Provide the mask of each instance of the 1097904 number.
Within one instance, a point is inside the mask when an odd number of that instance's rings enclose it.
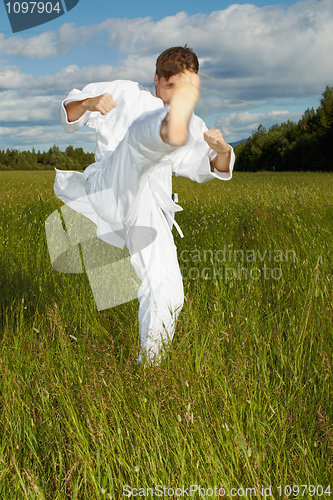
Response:
[[[38,13],[40,14],[45,13],[50,14],[53,12],[57,12],[59,15],[61,8],[58,1],[54,7],[51,2],[27,2],[25,1],[21,2],[17,1],[15,2],[8,2],[6,5],[8,14],[14,13],[15,14],[24,13],[22,14],[33,13]]]
[[[321,485],[313,486],[315,485],[289,485],[283,486],[279,485],[277,488],[279,493],[279,497],[283,495],[287,497],[302,496],[307,495],[311,497],[315,496],[320,497],[324,495],[331,496],[331,488],[329,484],[326,488]]]

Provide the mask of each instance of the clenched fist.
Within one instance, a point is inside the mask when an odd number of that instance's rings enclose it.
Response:
[[[71,102],[66,105],[66,109],[68,120],[69,122],[73,122],[79,119],[87,110],[93,112],[99,112],[103,115],[105,115],[111,111],[116,106],[113,100],[109,94],[106,93],[99,96],[92,98],[88,98],[82,101],[75,101]]]
[[[89,98],[84,101],[87,110],[93,112],[99,112],[103,115],[105,115],[114,108],[115,108],[115,104],[113,100],[109,94],[107,93],[106,93],[99,96],[93,98]]]
[[[222,134],[220,130],[216,129],[209,129],[208,131],[204,133],[204,140],[206,141],[210,148],[217,152],[219,154],[229,153],[230,149],[228,145],[224,139]]]

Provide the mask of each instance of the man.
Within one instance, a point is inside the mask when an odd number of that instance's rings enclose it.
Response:
[[[153,88],[145,88],[134,82],[120,80],[112,82],[90,84],[81,91],[74,89],[63,103],[61,110],[61,120],[67,132],[73,132],[85,124],[97,131],[96,163],[88,167],[84,173],[56,171],[55,194],[66,203],[88,194],[89,206],[86,210],[77,209],[92,219],[97,224],[97,236],[117,246],[115,234],[122,234],[131,255],[131,262],[142,283],[138,293],[140,340],[141,349],[138,362],[146,358],[153,363],[160,360],[162,350],[173,338],[176,319],[183,305],[183,285],[171,229],[173,225],[181,232],[174,220],[174,212],[183,210],[172,201],[172,175],[188,177],[198,182],[206,182],[214,178],[231,179],[234,160],[232,148],[226,143],[220,131],[216,129],[207,130],[202,120],[192,113],[199,97],[200,78],[197,74],[199,66],[197,56],[187,47],[176,47],[165,50],[157,59]],[[156,239],[138,253],[137,232],[133,231],[134,227],[149,227],[156,230]],[[105,222],[109,228],[109,234],[105,236]]]

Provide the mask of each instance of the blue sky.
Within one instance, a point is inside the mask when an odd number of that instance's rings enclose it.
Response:
[[[13,34],[2,3],[0,21],[0,149],[17,148],[22,150],[34,148],[44,150],[56,143],[63,150],[70,144],[92,152],[95,142],[94,133],[86,127],[73,135],[67,135],[59,124],[58,108],[61,101],[73,87],[80,89],[90,82],[129,79],[148,85],[152,81],[156,57],[166,48],[187,43],[199,56],[202,82],[201,98],[195,113],[204,118],[209,127],[218,127],[229,142],[245,138],[261,123],[267,127],[290,120],[297,121],[308,107],[318,107],[325,85],[333,85],[332,57],[333,45],[333,0],[289,2],[284,3],[261,1],[246,3],[184,1],[154,2],[150,0],[113,2],[102,0],[81,0],[74,9],[57,19],[36,28]]]

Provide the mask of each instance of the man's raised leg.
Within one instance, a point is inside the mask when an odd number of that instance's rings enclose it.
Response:
[[[189,71],[185,71],[180,78],[173,93],[170,105],[170,110],[168,116],[162,123],[161,128],[161,137],[164,142],[173,146],[181,146],[185,144],[187,140],[189,123],[194,109],[199,98],[200,77],[195,73]]]

